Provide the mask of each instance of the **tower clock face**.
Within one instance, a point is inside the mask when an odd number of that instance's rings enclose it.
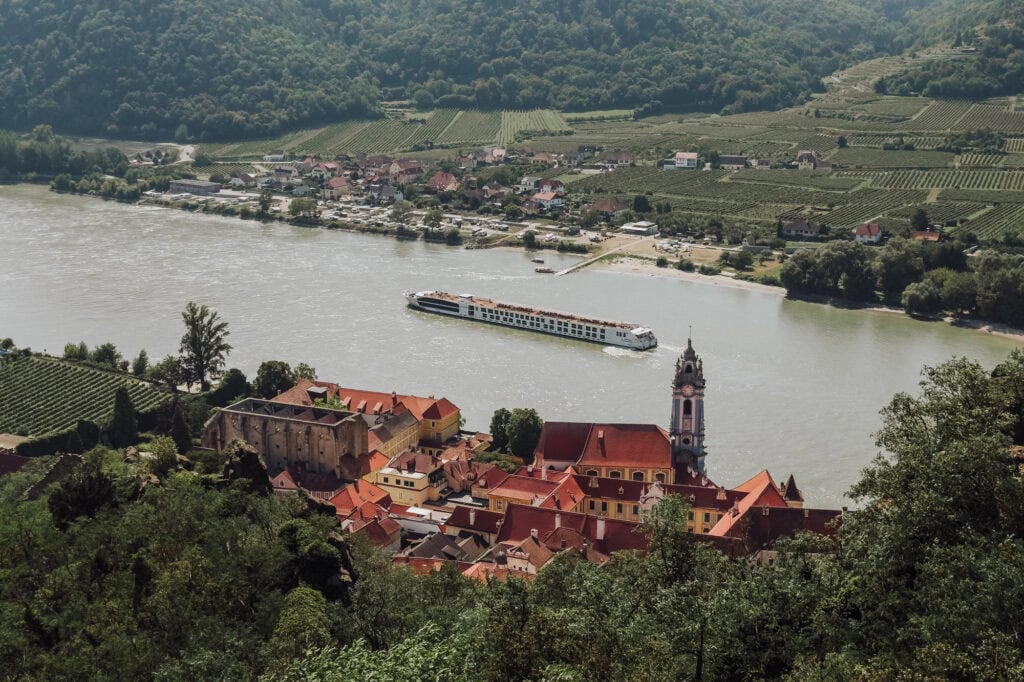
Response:
[[[682,392],[684,396],[689,397],[694,394],[694,390],[692,386],[687,385],[682,387]]]

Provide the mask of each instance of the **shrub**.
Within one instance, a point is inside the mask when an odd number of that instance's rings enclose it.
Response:
[[[663,256],[659,256],[656,261],[656,266],[660,268],[664,268],[668,266],[669,262],[667,257]]]

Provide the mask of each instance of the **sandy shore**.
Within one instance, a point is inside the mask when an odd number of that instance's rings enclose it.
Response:
[[[686,272],[671,267],[659,268],[649,260],[633,258],[624,256],[611,260],[599,261],[587,267],[609,271],[640,275],[661,277],[696,282],[706,285],[758,291],[779,296],[785,296],[785,290],[779,287],[768,286],[759,283],[737,280],[727,275],[703,275],[696,272]]]

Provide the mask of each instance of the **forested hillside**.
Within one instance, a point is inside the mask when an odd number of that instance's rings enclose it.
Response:
[[[958,0],[955,4],[949,2],[918,18],[907,30],[925,38],[924,44],[944,42],[964,50],[963,58],[925,61],[909,71],[880,80],[877,86],[879,92],[898,95],[920,95],[949,98],[980,98],[1019,94],[1024,88],[1024,4],[1017,0],[1000,0],[984,2],[962,3]]]
[[[234,139],[271,134],[288,128],[376,114],[381,100],[412,98],[422,108],[565,108],[642,107],[680,111],[739,111],[787,106],[819,87],[821,77],[845,65],[902,47],[898,39],[907,12],[932,4],[933,0],[736,0],[726,3],[709,0],[576,0],[551,4],[533,0],[502,3],[466,0],[198,0],[180,4],[155,1],[51,3],[0,0],[0,100],[0,126],[25,129],[45,122],[64,132],[124,137],[196,139]]]

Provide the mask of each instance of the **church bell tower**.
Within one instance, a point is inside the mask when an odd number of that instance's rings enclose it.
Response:
[[[672,407],[670,437],[674,464],[690,464],[703,474],[705,453],[704,442],[704,422],[703,405],[705,385],[702,362],[693,349],[691,340],[689,338],[687,348],[677,361],[673,383]]]

